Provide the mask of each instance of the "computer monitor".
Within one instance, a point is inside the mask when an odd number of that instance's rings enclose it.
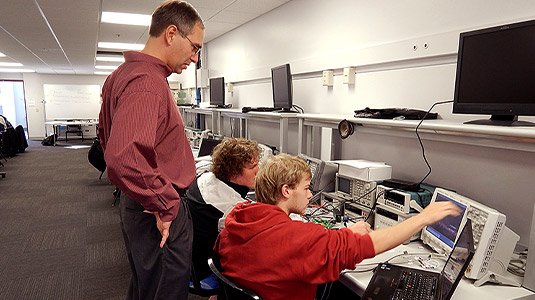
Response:
[[[439,253],[450,253],[460,232],[459,231],[466,221],[467,207],[466,203],[462,200],[458,194],[437,188],[432,198],[431,202],[450,201],[456,204],[461,209],[461,213],[457,216],[448,216],[436,223],[423,228],[421,237],[423,242],[431,247]]]
[[[199,148],[198,157],[207,156],[207,155],[211,155],[213,150],[222,140],[218,139],[207,138],[203,138],[201,141]]]
[[[523,22],[466,32],[460,34],[454,97],[453,113],[466,114],[490,114],[492,118],[465,122],[471,124],[477,124],[510,126],[535,126],[534,122],[518,121],[518,115],[535,116],[535,87],[531,74],[535,74],[535,20]]]
[[[220,107],[224,107],[225,105],[225,86],[224,77],[218,77],[216,78],[211,78],[209,79],[210,89],[210,105],[213,106]]]
[[[323,192],[330,192],[334,190],[335,176],[338,170],[338,166],[335,164],[330,162],[326,162],[320,159],[308,156],[304,154],[297,155],[302,159],[309,165],[312,176],[310,182],[310,189],[312,193]]]
[[[271,69],[271,73],[273,96],[273,102],[274,108],[280,109],[282,113],[283,112],[290,112],[293,105],[292,94],[292,77],[289,64],[285,64]]]

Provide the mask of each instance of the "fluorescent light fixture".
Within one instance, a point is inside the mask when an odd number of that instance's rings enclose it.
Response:
[[[121,24],[130,25],[149,26],[151,22],[151,15],[135,14],[128,13],[112,12],[108,12],[102,11],[101,22],[104,23],[108,23]]]
[[[144,46],[143,44],[121,43],[103,42],[98,42],[98,47],[100,48],[113,49],[135,50],[141,50],[145,47]]]
[[[0,68],[0,73],[28,73],[35,72],[35,70],[27,69],[12,69]]]
[[[100,65],[96,65],[95,68],[96,69],[112,70],[116,69],[119,66],[108,66]]]
[[[97,61],[112,62],[125,62],[124,57],[109,57],[97,56],[96,59]]]
[[[6,55],[0,52],[0,57],[6,57]]]
[[[0,62],[0,66],[3,67],[21,67],[24,65],[20,63],[8,62]]]
[[[111,71],[95,71],[94,74],[97,75],[107,75],[111,74]]]

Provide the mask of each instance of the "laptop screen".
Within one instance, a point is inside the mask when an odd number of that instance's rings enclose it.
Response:
[[[199,147],[199,150],[198,157],[209,155],[211,155],[213,150],[215,147],[215,146],[219,144],[222,140],[207,138],[203,138]]]
[[[467,219],[462,232],[458,239],[456,244],[451,253],[441,273],[439,282],[441,285],[439,289],[441,296],[439,299],[450,299],[458,283],[462,277],[462,274],[468,265],[467,261],[468,261],[472,258],[474,251],[474,247],[472,231],[472,227],[470,219]]]

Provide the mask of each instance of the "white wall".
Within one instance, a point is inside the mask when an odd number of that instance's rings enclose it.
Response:
[[[232,103],[234,107],[253,106],[271,106],[270,67],[290,62],[294,79],[294,103],[304,108],[307,113],[340,113],[351,114],[355,109],[389,107],[407,107],[427,110],[434,102],[453,99],[456,56],[459,32],[535,18],[535,2],[528,0],[503,1],[499,0],[443,1],[415,0],[408,1],[392,0],[375,1],[353,0],[292,0],[286,4],[208,43],[205,47],[207,55],[203,65],[210,70],[210,77],[224,76],[226,82],[234,82],[234,93],[227,95],[227,103]],[[508,216],[507,225],[521,236],[521,243],[526,244],[529,238],[529,229],[524,220],[531,220],[534,197],[528,190],[535,165],[532,152],[515,151],[425,140],[426,154],[434,170],[427,182],[449,188],[499,210]],[[427,171],[416,139],[385,135],[359,134],[343,141],[342,158],[362,158],[387,162],[392,165],[394,177],[416,181],[422,178]],[[435,108],[442,118],[449,120],[467,120],[489,116],[451,115],[451,103]],[[250,124],[251,137],[264,141],[277,141],[277,131],[254,128],[255,124]],[[356,66],[356,84],[352,86],[342,84],[341,69],[347,66]],[[322,87],[321,72],[327,69],[335,69],[335,82],[332,88]],[[258,127],[273,127],[262,122]],[[533,117],[520,117],[525,120],[535,120]],[[208,101],[205,89],[203,101]],[[290,152],[297,148],[290,145]]]
[[[44,95],[43,84],[54,84],[77,85],[97,85],[102,86],[107,76],[75,75],[45,75],[33,73],[24,73],[23,77],[26,101],[28,122],[28,131],[30,139],[42,139],[45,135],[45,128],[44,124],[45,120],[44,111]]]

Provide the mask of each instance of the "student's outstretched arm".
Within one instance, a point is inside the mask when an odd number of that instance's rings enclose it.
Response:
[[[375,249],[375,253],[378,254],[393,248],[403,243],[421,229],[425,226],[433,224],[449,215],[456,216],[461,212],[457,205],[449,201],[442,201],[438,202],[434,202],[429,205],[421,212],[415,216],[394,226],[373,231],[369,234],[372,240]]]

